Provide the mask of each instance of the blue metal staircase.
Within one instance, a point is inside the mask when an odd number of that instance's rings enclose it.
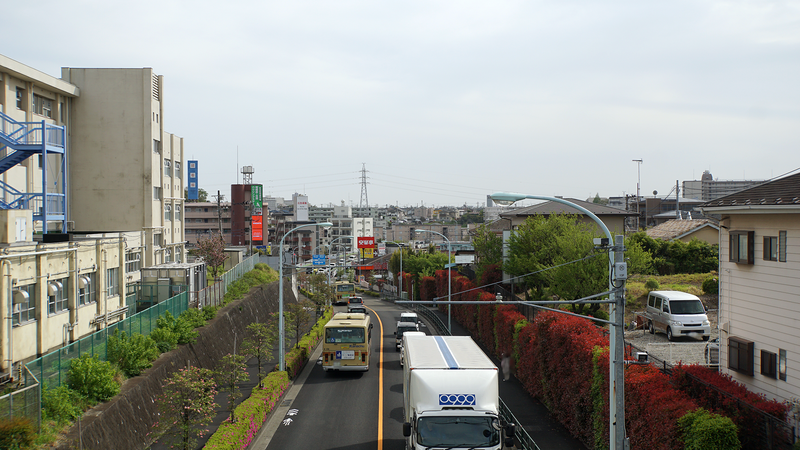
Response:
[[[42,222],[42,233],[48,233],[48,222],[61,222],[61,231],[66,233],[66,134],[65,127],[49,124],[45,121],[37,122],[18,122],[0,111],[0,154],[5,154],[0,161],[0,175],[34,155],[41,154],[43,162],[42,167],[42,190],[38,193],[24,192],[0,180],[0,209],[33,209],[33,220]],[[56,173],[48,173],[49,166],[47,154],[62,154]]]

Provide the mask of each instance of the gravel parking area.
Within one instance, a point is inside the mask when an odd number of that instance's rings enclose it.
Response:
[[[690,337],[680,337],[671,342],[667,340],[666,334],[659,332],[652,334],[641,328],[641,324],[637,324],[640,328],[625,332],[625,345],[631,345],[640,351],[647,352],[653,362],[653,358],[674,365],[680,362],[684,364],[691,364],[712,365],[706,359],[706,350],[708,342]],[[711,341],[718,337],[717,320],[717,314],[715,310],[708,310],[708,317],[711,324]]]

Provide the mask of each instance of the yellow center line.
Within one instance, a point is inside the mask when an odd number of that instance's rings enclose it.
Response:
[[[382,450],[383,446],[383,378],[384,374],[383,369],[383,331],[382,322],[376,312],[372,309],[367,307],[374,315],[379,323],[380,333],[379,362],[379,381],[378,422],[378,434],[377,441],[378,445],[377,449]]]

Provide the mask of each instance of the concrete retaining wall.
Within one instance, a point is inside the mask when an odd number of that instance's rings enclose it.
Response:
[[[268,285],[253,288],[243,299],[235,301],[219,311],[214,319],[200,329],[197,341],[161,355],[148,370],[141,375],[127,380],[122,387],[121,393],[110,401],[96,406],[84,415],[80,424],[81,434],[77,423],[70,429],[65,439],[53,448],[61,450],[78,449],[81,438],[83,449],[94,449],[139,450],[147,448],[152,442],[152,425],[156,422],[157,408],[155,400],[160,393],[163,382],[171,373],[189,364],[210,369],[225,355],[233,352],[234,332],[240,347],[248,325],[256,321],[263,322],[274,312],[278,312],[278,281]],[[284,283],[284,303],[293,303],[297,301],[289,286]]]

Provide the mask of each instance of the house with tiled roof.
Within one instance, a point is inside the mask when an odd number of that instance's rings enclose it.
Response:
[[[496,223],[504,229],[515,229],[524,222],[527,217],[538,215],[574,214],[580,217],[582,221],[596,226],[594,219],[573,207],[554,201],[547,201],[535,205],[511,209],[505,212],[500,213],[500,218]],[[602,221],[612,234],[624,234],[626,219],[636,217],[637,213],[572,198],[564,198],[564,200],[571,202],[589,211]]]
[[[788,401],[800,398],[800,171],[793,174],[707,202],[701,206],[703,214],[720,216],[719,290],[720,371],[731,376],[750,390],[780,401]]]
[[[715,222],[710,219],[673,219],[646,230],[646,234],[651,238],[671,241],[672,240],[678,240],[689,243],[693,238],[713,245],[717,245],[719,241],[719,228]]]

